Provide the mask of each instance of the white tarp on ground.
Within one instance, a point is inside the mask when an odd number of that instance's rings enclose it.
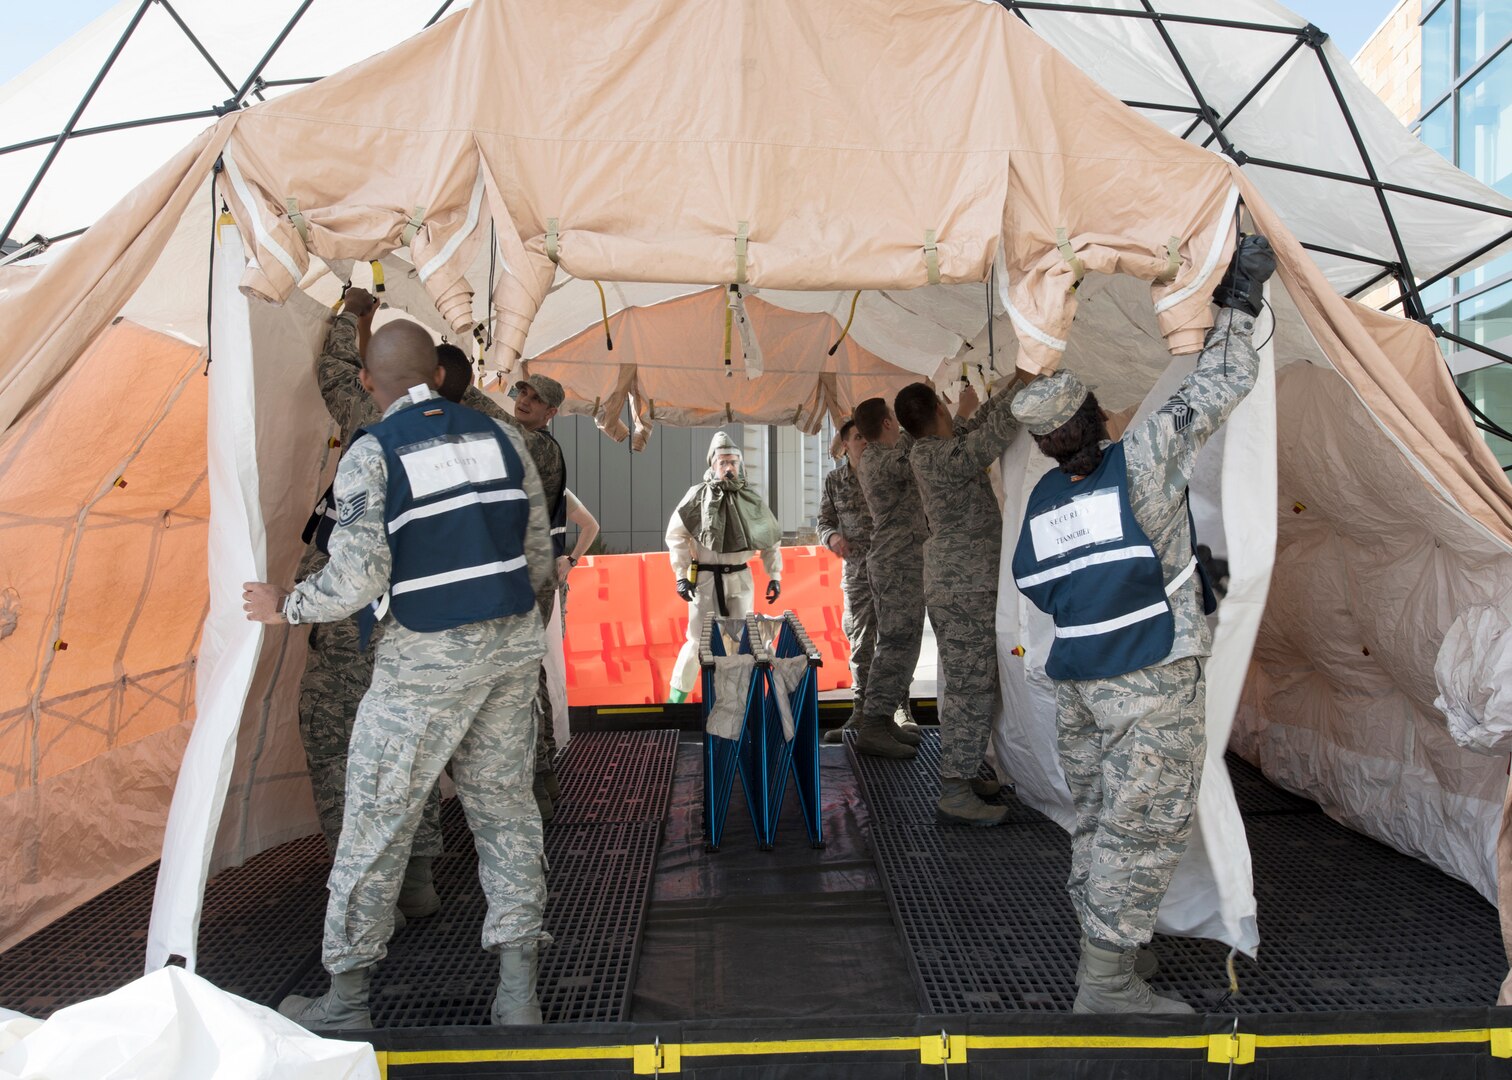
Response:
[[[0,1009],[0,1080],[251,1080],[378,1080],[380,1073],[371,1044],[320,1038],[268,1008],[241,999],[184,970],[171,967],[152,973],[107,995],[61,1009],[42,1022]]]

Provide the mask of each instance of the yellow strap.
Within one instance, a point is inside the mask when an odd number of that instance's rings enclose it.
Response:
[[[1180,237],[1172,235],[1168,240],[1166,251],[1167,261],[1166,266],[1153,281],[1158,284],[1167,284],[1175,279],[1180,268]]]
[[[382,294],[385,292],[385,279],[383,266],[380,261],[374,260],[370,262],[370,266],[373,278],[374,290],[375,295]]]
[[[297,199],[293,197],[286,197],[285,204],[288,218],[295,227],[304,243],[308,244],[308,225],[302,213],[299,209]]]
[[[735,240],[736,262],[736,268],[735,283],[740,284],[745,284],[747,280],[747,254],[749,227],[748,221],[739,221],[737,225],[737,232]],[[728,340],[727,342],[727,358],[728,356]]]
[[[833,356],[848,335],[855,316],[860,290],[856,290],[853,296],[847,320],[838,339],[829,349],[827,355]]]
[[[929,284],[939,284],[941,280],[938,257],[938,249],[936,239],[936,232],[933,228],[925,230],[924,254]]]
[[[402,234],[402,246],[409,246],[423,224],[424,216],[427,208],[422,205],[416,205],[413,209],[411,216]]]
[[[597,280],[593,280],[600,296],[602,321],[605,334],[607,351],[613,351],[614,346],[610,330],[606,296],[602,284]]]
[[[655,404],[654,399],[648,397],[648,420],[654,421],[656,417],[655,414]]]
[[[1067,292],[1075,292],[1085,275],[1086,270],[1083,262],[1075,253],[1069,241],[1067,228],[1061,226],[1057,231],[1057,246],[1060,253],[1073,272],[1073,281]]]
[[[222,243],[222,230],[225,225],[234,225],[234,218],[228,209],[223,209],[216,222],[216,237],[217,243]]]
[[[548,258],[555,264],[559,264],[559,219],[550,217],[547,221],[547,230],[545,238],[545,250]]]
[[[725,413],[727,422],[733,422],[733,416],[730,402],[725,402]]]

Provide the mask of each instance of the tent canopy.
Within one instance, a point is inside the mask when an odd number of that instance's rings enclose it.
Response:
[[[120,175],[156,161],[87,235],[0,270],[1,493],[18,529],[0,531],[0,561],[25,568],[23,607],[42,618],[0,642],[0,740],[17,822],[0,901],[17,935],[155,855],[150,823],[192,724],[159,890],[155,954],[192,953],[203,873],[310,828],[292,716],[303,640],[249,629],[225,583],[294,572],[297,524],[333,464],[308,367],[328,304],[366,260],[384,260],[390,303],[457,337],[481,336],[490,368],[552,370],[611,433],[626,402],[635,428],[734,417],[811,424],[908,373],[997,381],[1015,367],[1075,366],[1115,405],[1151,404],[1211,323],[1208,298],[1232,247],[1238,202],[1278,247],[1273,382],[1232,430],[1222,453],[1220,522],[1238,583],[1220,624],[1224,673],[1210,726],[1224,744],[1236,713],[1240,740],[1282,780],[1314,794],[1339,815],[1493,892],[1502,773],[1454,744],[1434,703],[1433,656],[1450,625],[1512,595],[1512,491],[1457,398],[1428,329],[1344,301],[1391,268],[1410,298],[1413,279],[1495,251],[1512,206],[1415,144],[1301,20],[1261,0],[1232,5],[1228,26],[1177,3],[1159,24],[1134,4],[1074,13],[962,0],[853,0],[816,7],[793,0],[533,4],[486,0],[372,56],[404,34],[366,9],[358,27],[311,3],[274,55],[329,17],[305,57],[365,58],[319,82],[224,116],[178,151],[122,158]],[[144,406],[79,418],[84,365],[115,362],[128,335],[152,335],[179,362],[208,346],[206,293],[215,305],[205,473],[212,494],[207,593],[178,598],[172,616],[200,634],[194,708],[165,694],[144,705],[151,752],[112,721],[58,774],[40,768],[41,748],[76,741],[94,722],[58,702],[87,691],[113,716],[141,666],[126,649],[56,650],[107,578],[80,570],[79,552],[121,501],[113,461],[197,429],[182,388],[148,422]],[[79,489],[61,517],[61,552],[10,543],[41,517],[12,466],[42,438],[49,415],[96,428],[117,453],[61,451],[50,467]],[[999,606],[999,646],[1017,698],[999,725],[998,749],[1016,764],[1042,761],[1045,699],[1030,620]],[[129,3],[0,95],[4,123],[51,99],[28,139],[69,127],[56,106],[67,67],[163,12]],[[14,235],[56,236],[104,185],[59,167],[84,140],[69,140],[17,216]],[[1216,889],[1224,919],[1176,926],[1246,944],[1247,862],[1210,842],[1182,902]],[[275,4],[223,19],[218,8],[182,2],[173,9],[213,57],[224,34],[249,93],[265,57],[243,19],[276,20]],[[89,783],[145,792],[131,835],[100,828],[109,807],[77,795]],[[1275,551],[1314,554],[1310,591],[1266,596]],[[136,561],[141,610],[162,600],[164,562],[144,528]],[[108,78],[134,71],[143,95],[161,93],[126,42]],[[1319,99],[1339,104],[1343,136],[1314,140]],[[1019,490],[1043,464],[1019,447],[1004,464]],[[95,632],[127,641],[135,620],[111,613]],[[1313,515],[1271,512],[1296,491]],[[1053,809],[1057,776],[1048,767],[1038,796]],[[1005,650],[1023,640],[1031,649],[1017,670]],[[29,173],[6,162],[1,192]],[[109,837],[68,851],[63,836]]]

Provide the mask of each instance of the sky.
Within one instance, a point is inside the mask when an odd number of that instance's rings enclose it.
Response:
[[[0,0],[0,84],[14,77],[120,0]],[[1288,7],[1329,33],[1347,56],[1353,56],[1368,37],[1395,6],[1397,0],[1290,0]],[[323,0],[349,4],[352,0]],[[417,0],[417,8],[426,6]]]

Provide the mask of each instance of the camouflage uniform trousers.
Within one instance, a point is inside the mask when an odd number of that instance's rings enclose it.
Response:
[[[485,949],[551,940],[541,929],[545,890],[542,824],[531,790],[536,735],[532,709],[545,639],[534,610],[522,614],[428,634],[409,631],[388,620],[377,651],[373,684],[358,710],[349,758],[344,829],[330,878],[323,955],[326,970],[337,973],[369,966],[383,959],[394,925],[394,907],[424,802],[448,759],[479,857],[479,878],[488,905],[481,938]]]
[[[314,624],[311,629],[306,668],[300,685],[299,724],[315,799],[318,818],[332,855],[337,851],[344,815],[348,749],[359,704],[372,683],[374,649],[360,652],[355,618],[334,623]],[[427,800],[414,842],[414,855],[433,858],[443,853],[439,784]]]
[[[1205,688],[1201,660],[1191,657],[1109,679],[1058,682],[1056,688],[1059,754],[1076,810],[1068,893],[1088,938],[1126,951],[1150,941],[1161,902],[1188,845],[1206,751]]]
[[[852,674],[854,700],[858,707],[863,701],[877,642],[877,616],[870,576],[865,558],[845,559],[842,578],[843,611],[842,627],[850,646],[849,666]]]
[[[557,746],[554,734],[554,712],[550,696],[547,672],[543,661],[539,672],[537,693],[534,709],[537,728],[536,757],[536,775],[554,773],[554,762]],[[544,629],[548,628],[556,592],[554,588],[546,599],[538,604],[538,612]]]
[[[933,588],[928,595],[928,611],[937,636],[939,670],[944,674],[944,690],[940,712],[941,755],[940,772],[941,778],[970,779],[978,776],[1000,701],[1000,681],[997,657],[995,590],[958,590]]]
[[[864,715],[892,717],[900,703],[907,700],[919,658],[926,607],[924,598],[922,563],[909,559],[896,563],[868,558],[868,568],[872,583],[877,626],[877,643],[864,690]]]

